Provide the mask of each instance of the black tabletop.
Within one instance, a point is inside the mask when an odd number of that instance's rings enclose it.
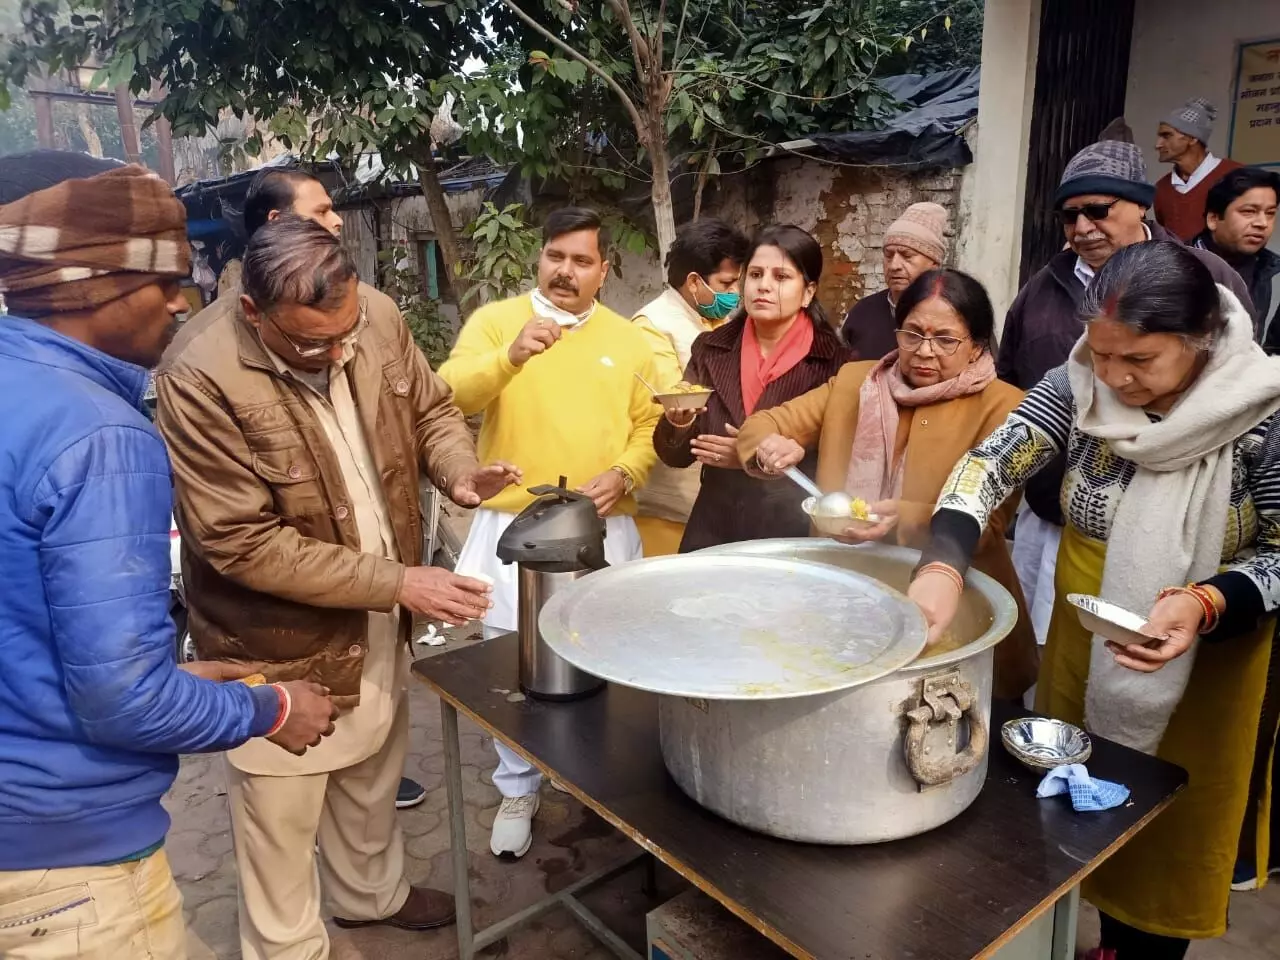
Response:
[[[1036,800],[1037,777],[1018,765],[993,738],[986,786],[973,805],[951,823],[917,837],[882,844],[842,847],[801,844],[760,835],[725,821],[690,800],[668,775],[660,755],[655,695],[612,685],[590,699],[564,704],[509,698],[518,687],[515,637],[507,636],[417,661],[412,670],[446,700],[564,784],[583,803],[797,957],[958,960],[986,956],[1046,910],[1170,802],[1186,780],[1184,772],[1170,764],[1096,738],[1089,768],[1094,775],[1124,783],[1133,791],[1130,803],[1103,813],[1075,814],[1065,798]],[[996,704],[992,731],[1014,714]]]

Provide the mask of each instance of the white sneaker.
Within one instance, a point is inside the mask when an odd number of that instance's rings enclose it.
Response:
[[[536,793],[524,796],[504,798],[496,815],[491,835],[490,848],[495,857],[505,860],[516,860],[527,853],[532,843],[532,821],[539,808],[539,798]]]

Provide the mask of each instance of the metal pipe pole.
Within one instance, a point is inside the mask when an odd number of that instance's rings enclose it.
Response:
[[[466,840],[465,813],[461,774],[461,759],[457,709],[441,697],[442,736],[445,755],[445,778],[450,817],[450,829],[453,865],[456,921],[460,960],[473,960],[474,929],[472,921],[469,882],[469,857]]]

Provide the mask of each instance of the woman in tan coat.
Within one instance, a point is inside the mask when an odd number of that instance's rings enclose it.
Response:
[[[956,462],[1004,421],[1024,396],[1021,391],[996,379],[991,349],[994,324],[992,306],[982,285],[964,273],[943,268],[922,274],[903,294],[896,307],[898,349],[880,361],[848,363],[825,384],[786,403],[755,414],[743,423],[737,444],[746,471],[768,476],[801,462],[807,449],[817,445],[817,485],[825,491],[843,490],[870,503],[873,512],[887,519],[870,530],[850,529],[842,541],[880,540],[918,549],[928,544],[930,518],[942,487]],[[975,556],[974,565],[1000,582],[1014,596],[1021,614],[1012,634],[996,648],[995,696],[1015,700],[1036,681],[1037,649],[1004,536],[1017,505],[1015,497],[993,516]]]

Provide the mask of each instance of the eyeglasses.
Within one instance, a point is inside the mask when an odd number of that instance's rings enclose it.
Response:
[[[1112,209],[1120,200],[1116,199],[1107,203],[1090,203],[1077,207],[1062,207],[1056,211],[1063,226],[1071,226],[1075,224],[1079,216],[1083,214],[1087,220],[1095,222],[1107,219]]]
[[[344,348],[355,343],[368,322],[367,309],[367,301],[362,298],[359,302],[359,310],[357,320],[348,332],[338,337],[325,340],[296,340],[284,331],[270,313],[265,314],[281,336],[290,346],[300,358],[308,359],[320,356],[329,352],[335,348]]]
[[[909,330],[896,330],[895,335],[899,347],[903,352],[913,353],[919,350],[923,343],[928,342],[932,344],[934,351],[943,356],[950,356],[954,355],[962,343],[971,338],[967,337],[960,338],[948,336],[927,337]]]

